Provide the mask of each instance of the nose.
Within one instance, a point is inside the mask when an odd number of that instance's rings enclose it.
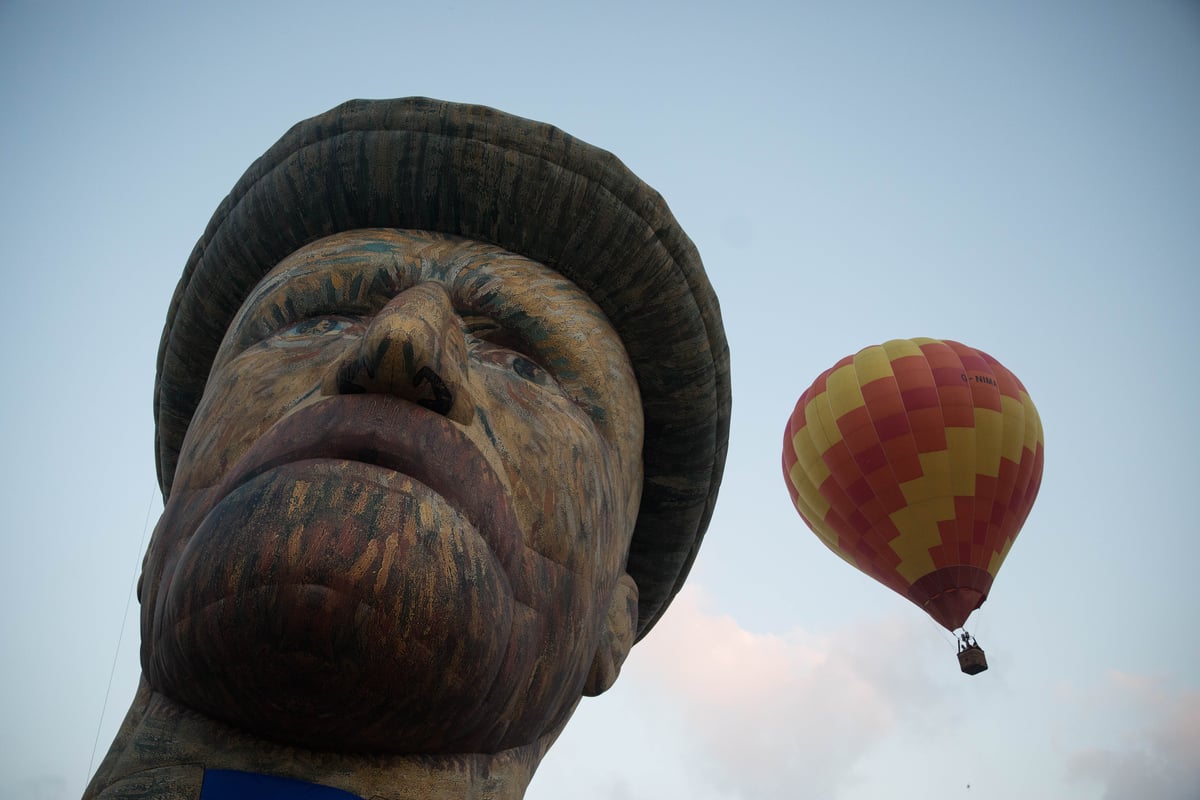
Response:
[[[440,283],[424,282],[404,290],[385,305],[371,321],[359,347],[333,366],[323,382],[323,394],[387,393],[415,402],[461,424],[470,424],[474,417],[474,404],[467,387],[468,359],[466,340],[448,293]]]

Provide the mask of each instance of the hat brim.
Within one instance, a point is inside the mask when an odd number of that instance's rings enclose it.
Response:
[[[158,474],[164,498],[169,496],[180,448],[228,324],[256,283],[283,258],[310,242],[346,230],[384,227],[428,230],[489,242],[546,264],[571,279],[595,300],[621,336],[639,383],[645,415],[644,489],[627,568],[639,586],[639,640],[656,622],[685,579],[711,517],[726,457],[731,401],[729,355],[718,303],[695,248],[661,197],[611,154],[546,125],[484,107],[414,98],[351,101],[294,126],[248,169],[219,207],[191,254],[171,302],[159,349],[154,404]]]

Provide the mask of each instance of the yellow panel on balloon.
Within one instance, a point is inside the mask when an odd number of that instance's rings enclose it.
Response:
[[[826,383],[827,401],[833,416],[834,420],[865,405],[855,368],[853,364],[848,364],[830,373]]]
[[[976,453],[975,432],[974,428],[947,428],[945,432],[950,460],[949,476],[951,483],[951,490],[954,495],[966,497],[974,494],[975,486],[975,475]]]
[[[1007,396],[1003,396],[1002,400],[1003,418],[1004,422],[1003,439],[1001,447],[1001,457],[1015,463],[1020,463],[1023,443],[1026,427],[1025,415],[1026,408],[1019,399]]]
[[[924,357],[917,341],[902,339],[896,339],[886,342],[881,346],[887,354],[889,360],[894,360],[907,357]]]
[[[882,347],[872,347],[863,350],[854,356],[853,364],[858,386],[862,386],[882,378],[893,376],[893,372],[887,352]]]
[[[976,408],[974,412],[975,418],[976,444],[977,451],[975,467],[978,474],[993,477],[998,477],[1003,438],[1004,418],[1002,412],[983,408]]]
[[[945,497],[932,499],[915,505],[911,505],[892,513],[889,517],[901,534],[890,542],[891,547],[902,560],[895,570],[911,583],[936,569],[929,550],[943,543],[937,523],[954,517],[954,507],[952,498]]]

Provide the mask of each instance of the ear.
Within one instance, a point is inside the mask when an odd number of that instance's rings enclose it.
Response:
[[[639,592],[635,580],[626,573],[622,573],[614,589],[605,624],[583,691],[585,696],[596,696],[610,688],[617,679],[622,665],[633,645],[637,626]]]

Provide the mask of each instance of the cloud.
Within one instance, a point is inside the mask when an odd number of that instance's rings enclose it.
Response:
[[[930,709],[940,699],[921,659],[884,659],[879,653],[916,651],[906,645],[918,637],[916,624],[887,621],[818,636],[798,629],[782,635],[754,633],[741,628],[731,616],[709,614],[707,600],[700,588],[690,585],[675,599],[672,611],[638,649],[647,680],[657,682],[659,690],[681,707],[701,751],[695,761],[729,797],[778,798],[830,798],[855,780],[855,768],[861,758],[897,727],[898,719],[912,708]]]
[[[1192,690],[1174,690],[1159,679],[1112,671],[1108,678],[1103,704],[1113,707],[1130,706],[1143,719],[1121,745],[1114,747],[1093,747],[1077,751],[1068,759],[1069,771],[1073,777],[1100,783],[1104,788],[1103,800],[1194,800],[1200,796],[1200,692]]]

